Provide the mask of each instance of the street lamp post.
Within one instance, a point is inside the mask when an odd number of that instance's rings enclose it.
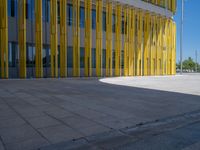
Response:
[[[182,53],[183,49],[183,26],[184,12],[184,0],[182,0],[182,5],[181,18],[181,26],[180,39],[180,61],[181,69],[180,73],[182,74],[183,70],[182,69],[183,67],[182,63],[182,59],[183,51]]]

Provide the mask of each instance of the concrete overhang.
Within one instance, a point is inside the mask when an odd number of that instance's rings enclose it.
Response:
[[[145,10],[150,12],[151,13],[160,14],[158,15],[164,16],[168,18],[172,18],[173,17],[173,13],[169,10],[165,8],[160,7],[147,2],[145,2],[141,0],[103,0],[104,5],[107,2],[119,3],[125,6],[127,5],[131,7],[133,7],[139,9]],[[97,0],[92,0],[92,2],[95,6],[96,1]],[[85,0],[80,0],[83,1]]]
[[[141,0],[111,0],[114,2],[118,2],[122,4],[127,5],[138,8],[138,9],[142,9],[153,13],[159,14],[168,18],[169,18],[173,17],[173,13],[167,9],[165,8],[160,7],[147,2],[145,2]]]

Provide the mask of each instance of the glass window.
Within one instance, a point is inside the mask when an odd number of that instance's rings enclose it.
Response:
[[[67,64],[68,68],[72,68],[73,64],[73,48],[72,47],[68,47],[67,52]]]
[[[35,63],[35,47],[30,45],[31,44],[27,44],[27,53],[26,57],[27,55],[27,60],[26,61],[27,67],[34,67]]]
[[[44,23],[45,21],[48,22],[50,21],[50,0],[42,0],[42,16]]]
[[[47,0],[47,11],[46,12],[47,22],[50,22],[50,0]]]
[[[32,13],[32,15],[31,17],[34,21],[35,17],[35,2],[36,1],[32,0],[32,5],[31,3],[32,11],[31,9]]]
[[[68,4],[68,25],[71,26],[72,25],[73,15],[73,6],[70,4]]]
[[[115,34],[115,15],[113,13],[112,20],[112,29]]]
[[[43,56],[42,54],[43,59],[42,57],[43,67],[46,67],[47,60],[46,55],[46,50],[47,49],[43,48]]]
[[[8,49],[8,53],[9,59],[8,57],[9,63],[9,67],[16,67],[17,59],[18,54],[16,53],[18,52],[17,49],[17,45],[15,43],[11,42],[9,42]]]
[[[92,48],[92,68],[96,68],[96,49],[94,48]]]
[[[31,0],[26,0],[26,19],[31,19]]]
[[[8,0],[7,4],[8,6],[8,16],[11,16],[11,0]]]
[[[58,46],[58,68],[60,68],[60,46]]]
[[[80,27],[83,28],[85,27],[85,16],[84,7],[80,7]]]
[[[96,29],[96,10],[92,10],[92,29]]]
[[[59,25],[60,23],[60,2],[57,2],[57,9],[58,7],[57,12],[57,21]]]
[[[15,17],[16,13],[16,4],[15,0],[8,0],[8,4],[7,2],[8,8],[8,16],[13,17]]]
[[[124,50],[122,50],[121,53],[121,67],[123,70],[124,66]]]
[[[12,54],[12,43],[9,42],[8,47],[8,57],[9,63],[9,67],[12,67],[12,61],[13,63]]]
[[[105,68],[106,68],[106,49],[103,49],[102,53],[103,51],[102,56],[102,67]]]
[[[102,19],[103,26],[102,24],[103,28],[103,31],[106,31],[106,12],[103,12],[103,18],[102,16],[103,20]]]
[[[49,22],[50,20],[50,0],[43,0],[42,5],[43,21]]]
[[[124,34],[124,24],[125,26],[124,22],[124,18],[122,18],[122,28],[121,26],[122,30],[121,28],[121,33]]]
[[[49,45],[46,49],[46,67],[50,67],[50,57],[51,57]]]
[[[80,49],[80,68],[84,68],[84,48],[82,46]]]
[[[115,50],[113,50],[112,61],[113,65],[112,65],[114,69],[115,67]]]
[[[43,21],[46,21],[46,0],[42,0],[42,17]]]

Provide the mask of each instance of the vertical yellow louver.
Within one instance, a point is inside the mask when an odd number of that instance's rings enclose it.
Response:
[[[26,78],[26,0],[19,0],[18,3],[18,13],[19,19],[18,17],[19,21],[18,25],[19,35],[19,63],[20,75],[19,73],[20,78]]]
[[[120,76],[121,74],[121,41],[122,43],[121,38],[121,9],[122,9],[120,4],[117,4],[116,7],[115,11],[116,19],[116,25],[115,29],[116,29],[115,35],[116,33],[115,40],[115,76]]]
[[[149,71],[149,61],[150,63],[149,59],[150,45],[150,19],[149,21],[150,17],[148,12],[145,13],[144,22],[144,74],[145,76],[150,74]]]
[[[129,74],[129,25],[128,27],[129,21],[129,13],[130,15],[129,10],[129,8],[127,7],[125,7],[124,12],[124,76],[128,76]]]
[[[163,19],[161,15],[160,20],[160,75],[163,75]]]
[[[174,21],[173,24],[173,30],[172,34],[173,32],[172,37],[172,46],[173,44],[172,51],[172,75],[175,75],[176,73],[176,25]]]
[[[169,74],[172,75],[173,71],[173,58],[172,57],[173,53],[172,55],[173,49],[173,22],[170,18],[170,23],[169,21],[170,25],[170,29],[169,42],[170,50],[169,48],[170,52],[169,50],[169,55],[170,59],[169,57],[170,70]]]
[[[167,24],[167,20],[165,17],[164,22],[164,39],[163,37],[164,41],[164,50],[163,55],[164,67],[163,65],[164,71],[164,75],[167,75],[167,48],[168,50],[167,43],[167,32],[168,28]]]
[[[80,75],[80,24],[79,26],[80,22],[80,0],[73,0],[73,76],[75,77],[79,77]]]
[[[170,67],[171,69],[170,64],[170,36],[171,30],[170,25],[170,21],[171,20],[167,19],[167,50],[166,48],[167,52],[166,50],[167,55],[167,59],[166,57],[167,61],[167,75],[170,75]]]
[[[8,78],[8,23],[7,6],[7,1],[5,0],[0,0],[0,61],[1,67],[0,65],[1,69],[0,71],[1,73],[1,78]]]
[[[161,20],[160,16],[157,16],[156,20],[157,18],[157,40],[156,44],[157,42],[156,52],[157,56],[156,54],[156,66],[157,64],[156,69],[156,75],[161,75],[161,72],[162,68],[161,70],[162,65],[161,58]]]
[[[106,76],[112,76],[112,4],[111,2],[107,2],[106,5]]]
[[[143,13],[140,9],[137,14],[137,75],[140,76],[141,76],[143,71],[142,66],[143,66],[142,59],[142,55],[143,49],[142,51],[143,47]]]
[[[84,69],[85,75],[86,77],[91,76],[92,76],[92,36],[91,19],[92,19],[91,16],[92,3],[91,0],[85,0],[85,57],[84,61],[85,65],[85,71]]]
[[[156,71],[156,21],[155,23],[156,18],[153,14],[151,21],[152,25],[152,33],[151,48],[151,75],[155,75]]]
[[[172,12],[175,13],[176,12],[177,2],[176,0],[172,0]]]
[[[102,0],[96,0],[96,75],[97,77],[101,77],[102,75],[102,8],[103,10],[102,5],[103,5]]]
[[[67,23],[66,12],[66,8],[67,4],[66,0],[60,0],[60,77],[64,77],[63,78],[67,76],[67,26],[66,21]]]
[[[35,40],[36,50],[35,48],[36,52],[36,59],[35,64],[36,74],[36,78],[42,78],[43,76],[43,68],[42,53],[43,49],[42,40],[43,42],[42,35],[42,1],[40,0],[35,0],[35,33],[36,31],[35,36],[36,39]]]
[[[129,74],[127,75],[132,76],[134,75],[135,68],[134,70],[135,62],[134,64],[135,58],[135,10],[132,8],[129,9],[130,13],[129,17],[130,15],[129,20],[130,18],[129,25],[129,34],[128,32],[129,36]]]
[[[58,77],[58,49],[57,28],[57,0],[51,0],[50,7],[50,15],[51,19],[50,20],[50,29],[51,35],[50,39],[51,55],[51,77]]]

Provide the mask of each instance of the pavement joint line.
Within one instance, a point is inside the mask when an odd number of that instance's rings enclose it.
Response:
[[[86,119],[96,123],[100,125],[110,129],[112,130],[114,129],[110,127],[100,123],[96,121],[89,118],[87,118],[83,116],[82,116],[79,114],[69,110],[67,110],[64,108],[54,103],[50,102],[48,102],[48,103],[53,105],[59,108],[60,109],[67,111],[78,116]],[[40,97],[41,100],[47,102],[45,99],[41,98]],[[76,104],[78,103],[74,103],[70,101],[70,103],[78,105]],[[101,112],[91,109],[91,110],[101,113]],[[48,114],[46,112],[43,113]],[[105,114],[108,115],[110,114]],[[88,109],[90,109],[89,107]]]
[[[143,139],[146,136],[157,136],[166,132],[175,130],[176,129],[182,128],[186,126],[200,122],[200,116],[193,117],[191,115],[197,114],[199,114],[200,110],[196,110],[198,111],[194,111],[187,113],[185,113],[181,115],[177,115],[173,117],[172,117],[170,122],[167,121],[170,120],[170,117],[169,117],[149,122],[143,125],[135,126],[131,128],[124,128],[116,130],[103,132],[89,136],[83,137],[87,142],[87,144],[95,146],[100,142],[104,141],[108,141],[121,136],[122,137],[128,137],[133,140],[135,137],[135,141],[133,141],[133,143]],[[162,125],[167,125],[176,123],[179,122],[177,126],[170,128],[169,128],[165,126],[162,129],[162,131],[157,130],[158,127]],[[120,135],[107,137],[102,137],[102,135],[109,135],[110,131],[111,132],[117,133],[118,132],[122,134]],[[133,131],[139,132],[143,132],[143,136],[141,137],[137,137],[139,136],[132,134],[134,135],[129,134],[131,133],[131,129]],[[190,119],[188,120],[187,120],[185,124],[184,121],[177,119],[184,116],[188,115],[186,116],[188,117],[189,114],[191,117],[186,119]],[[72,143],[77,140],[80,138],[76,139],[75,139],[67,141],[65,142],[69,142],[71,141]],[[92,139],[94,140],[87,140],[91,137],[96,137]],[[79,147],[76,148],[80,148],[83,146],[87,146],[84,144]],[[162,124],[158,124],[160,120],[162,121]],[[149,133],[149,129],[152,129],[153,126],[153,130],[150,131],[150,135]],[[104,147],[97,145],[101,148],[104,149]],[[173,118],[178,118],[174,120]],[[130,131],[126,131],[126,130],[130,130]],[[58,143],[57,143],[55,144],[60,144]]]
[[[1,136],[0,137],[0,142],[2,145],[4,150],[8,150],[6,148],[6,146]]]
[[[176,121],[180,121],[184,118],[183,117],[188,119],[189,117],[189,119],[194,118],[196,118],[200,116],[200,109],[186,113],[181,114],[173,116],[171,116],[164,118],[158,119],[151,121],[137,124],[133,126],[128,128],[124,128],[124,129],[128,129],[140,127],[145,127],[143,128],[147,127],[152,126],[152,127],[157,125],[161,125],[174,122]],[[197,116],[192,116],[196,114],[197,114]]]
[[[49,143],[52,143],[44,136],[35,128],[26,120],[23,116],[19,113],[8,103],[4,100],[4,99],[3,97],[4,102],[18,115],[20,115],[18,116],[22,118],[20,119],[22,119],[35,131],[43,138]]]

